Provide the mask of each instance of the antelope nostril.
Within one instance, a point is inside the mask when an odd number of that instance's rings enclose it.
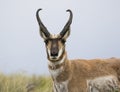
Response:
[[[51,49],[51,56],[58,56],[58,50],[57,49],[53,49],[52,51]]]
[[[58,53],[53,53],[55,54],[51,53],[51,56],[58,56]]]

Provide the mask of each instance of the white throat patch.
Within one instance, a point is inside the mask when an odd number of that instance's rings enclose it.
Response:
[[[56,78],[64,69],[62,65],[60,68],[53,70],[49,69],[49,71],[51,75],[55,80]],[[65,63],[66,55],[64,55],[62,59],[60,61],[54,62],[48,61],[48,65],[49,65],[54,67],[55,65],[62,64],[64,61]]]

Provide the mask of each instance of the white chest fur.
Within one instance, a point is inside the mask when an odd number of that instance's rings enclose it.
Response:
[[[68,92],[68,80],[61,82],[57,82],[56,79],[59,74],[64,71],[63,67],[58,68],[60,69],[53,70],[49,70],[51,74],[51,75],[54,79],[53,84],[54,82],[53,89],[54,87],[54,92]]]
[[[49,68],[49,71],[51,75],[55,80],[57,76],[63,71],[63,67],[58,68],[60,69],[50,70]]]
[[[58,83],[54,81],[54,92],[68,92],[68,80],[60,83]]]
[[[118,91],[120,86],[117,79],[115,76],[103,76],[105,77],[100,77],[93,79],[87,80],[87,82],[88,90],[87,88],[88,92],[116,92],[117,91],[118,92],[117,89]]]

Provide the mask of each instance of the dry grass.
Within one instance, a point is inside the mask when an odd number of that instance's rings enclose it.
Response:
[[[6,75],[2,73],[0,73],[0,92],[52,92],[52,82],[50,77],[44,76],[38,76],[32,75],[34,76],[30,76],[23,74],[16,74]]]

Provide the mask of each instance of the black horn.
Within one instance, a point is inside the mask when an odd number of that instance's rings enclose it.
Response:
[[[70,13],[69,21],[68,19],[68,21],[61,32],[60,33],[60,34],[62,38],[69,29],[70,31],[70,26],[72,22],[73,15],[71,10],[70,11],[69,9],[65,11]]]
[[[47,29],[42,22],[39,16],[39,11],[43,9],[38,9],[36,13],[36,17],[40,28],[40,32],[41,31],[46,35],[44,36],[49,37],[50,35],[50,34]]]

